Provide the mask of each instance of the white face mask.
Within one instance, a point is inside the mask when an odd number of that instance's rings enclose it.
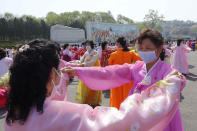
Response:
[[[139,51],[139,55],[142,60],[146,63],[149,63],[153,61],[157,58],[156,55],[155,51]]]
[[[51,100],[54,96],[58,93],[57,90],[60,89],[63,79],[63,75],[62,72],[58,73],[58,72],[55,68],[55,71],[60,78],[59,84],[57,85],[55,85],[55,83],[52,79],[53,88],[51,94],[51,95],[47,98]]]
[[[90,46],[86,46],[86,48],[88,51],[92,49],[91,48]]]

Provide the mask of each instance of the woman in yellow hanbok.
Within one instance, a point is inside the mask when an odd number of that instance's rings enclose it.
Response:
[[[81,80],[79,80],[77,92],[76,97],[76,102],[79,103],[84,104],[88,104],[92,106],[93,107],[95,107],[101,104],[102,100],[102,91],[96,91],[92,90],[85,85]],[[97,51],[94,50],[94,43],[91,41],[87,41],[86,44],[86,48],[87,50],[80,60],[81,63],[84,64],[85,67],[98,66],[100,66],[100,63],[98,59],[98,55]]]

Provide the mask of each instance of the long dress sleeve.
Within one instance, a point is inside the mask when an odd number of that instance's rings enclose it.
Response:
[[[181,83],[179,78],[173,76],[173,77],[169,78],[167,82],[162,80],[153,85],[145,90],[140,94],[135,94],[127,98],[121,105],[120,110],[114,108],[106,107],[98,107],[93,110],[88,108],[87,106],[85,110],[81,109],[77,110],[81,110],[80,115],[81,119],[81,123],[79,125],[78,129],[81,130],[110,131],[116,131],[129,130],[136,131],[134,130],[145,131],[150,130],[154,131],[163,130],[168,124],[170,122],[176,111],[178,106],[180,94],[180,87]]]
[[[73,63],[67,62],[61,59],[60,62],[60,66],[59,64],[60,68],[69,67],[79,67],[81,65],[77,63]]]
[[[86,53],[80,58],[80,62],[83,63],[84,63],[86,55]]]
[[[185,53],[189,53],[191,51],[191,47],[190,49],[187,45],[182,45],[183,49]]]
[[[11,66],[12,62],[13,64],[13,59],[11,58],[7,58],[5,59],[8,66]]]
[[[54,96],[55,97],[50,98],[53,100],[57,100],[61,101],[65,100],[66,102],[68,94],[66,93],[68,93],[67,90],[69,79],[69,78],[68,74],[63,74],[60,86],[57,90]],[[70,67],[68,66],[73,67],[79,67],[79,64],[75,63],[73,63],[67,62],[61,59],[60,58],[60,62],[59,67],[60,69],[66,67]]]
[[[133,81],[133,77],[132,68],[135,66],[132,64],[125,64],[123,65],[116,65],[104,67],[76,67],[76,73],[79,79],[88,87],[94,90],[106,90],[117,87],[121,86],[121,85],[129,83],[132,79]]]
[[[128,97],[121,105],[119,110],[115,108],[111,107],[105,107],[101,106],[94,109],[89,106],[90,105],[72,103],[63,101],[54,101],[46,100],[44,106],[44,110],[43,114],[38,113],[36,109],[32,110],[32,113],[28,117],[28,121],[23,125],[19,125],[15,123],[10,126],[10,125],[5,124],[5,131],[13,131],[11,130],[20,131],[30,130],[33,131],[52,131],[56,130],[61,131],[124,131],[128,130],[135,131],[147,131],[149,130],[154,131],[158,131],[162,130],[166,127],[173,117],[178,107],[180,96],[180,90],[181,82],[180,78],[174,75],[175,76],[169,76],[166,80],[162,80],[158,82],[144,90],[143,90],[141,94],[134,94]]]

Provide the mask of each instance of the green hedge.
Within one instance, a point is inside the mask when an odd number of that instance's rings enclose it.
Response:
[[[0,40],[0,47],[6,48],[7,46],[7,48],[12,47],[16,47],[18,43],[14,42],[10,42],[6,41],[8,42],[3,41],[2,43]]]

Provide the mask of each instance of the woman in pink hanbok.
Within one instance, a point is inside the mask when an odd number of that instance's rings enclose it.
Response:
[[[77,104],[66,101],[60,101],[52,100],[56,93],[62,79],[62,73],[58,67],[59,59],[58,51],[52,42],[35,40],[34,44],[29,44],[29,47],[18,53],[15,58],[10,70],[10,79],[9,83],[11,87],[10,90],[7,105],[7,114],[5,124],[5,131],[120,131],[127,130],[136,131],[134,130],[145,131],[149,130],[156,131],[163,130],[174,115],[178,106],[180,94],[180,88],[183,83],[183,77],[177,72],[173,72],[162,80],[154,84],[141,92],[141,94],[137,93],[130,96],[122,103],[120,110],[110,107],[96,107],[94,110],[91,106],[83,104]],[[128,65],[120,66],[122,65],[113,65],[106,73],[106,75],[111,75],[110,82],[114,79],[119,78],[118,82],[114,81],[115,84],[122,84],[128,81],[129,76],[122,77],[126,72],[130,73]],[[62,72],[66,72],[65,68]],[[100,83],[104,85],[106,83]]]
[[[165,60],[164,60],[167,64],[171,65],[171,55],[172,57],[171,53],[171,49],[166,42],[163,47],[165,50]]]
[[[187,54],[185,53],[189,53],[191,51],[191,47],[190,49],[186,44],[185,46],[184,41],[183,39],[179,39],[177,42],[177,46],[173,47],[172,49],[173,49],[175,53],[174,54],[173,60],[173,64],[178,71],[183,74],[188,74],[189,72],[188,61]]]
[[[65,68],[63,71],[68,73],[72,75],[77,75],[79,78],[81,80],[89,87],[95,90],[106,90],[123,85],[124,84],[128,83],[133,80],[134,82],[129,95],[131,95],[134,93],[140,93],[147,89],[150,86],[159,81],[163,79],[173,70],[174,70],[173,67],[162,61],[163,59],[164,61],[165,52],[163,48],[163,38],[161,34],[157,31],[148,29],[140,33],[140,34],[137,40],[138,42],[138,52],[140,57],[144,61],[138,61],[134,64],[125,64],[121,66],[110,66],[103,68],[96,67],[92,68]],[[183,131],[184,129],[182,123],[180,111],[178,107],[171,121],[166,121],[167,125],[165,129],[165,131]],[[185,85],[185,81],[184,82],[184,83],[181,87],[181,92]],[[115,75],[114,74],[110,72],[114,72],[119,75],[113,76]]]

